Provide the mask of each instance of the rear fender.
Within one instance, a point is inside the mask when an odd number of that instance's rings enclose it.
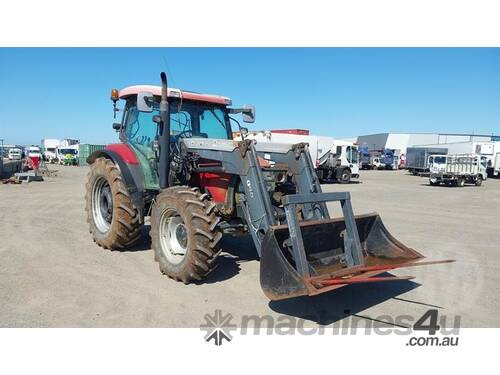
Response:
[[[89,165],[94,163],[97,158],[103,157],[112,160],[121,172],[124,183],[130,195],[133,204],[142,212],[144,208],[144,201],[143,197],[144,189],[144,176],[139,163],[135,164],[128,163],[115,151],[105,149],[96,151],[87,158],[87,162]]]

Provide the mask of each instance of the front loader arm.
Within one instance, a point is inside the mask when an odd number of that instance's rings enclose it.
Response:
[[[266,185],[263,174],[263,169],[270,172],[281,172],[293,175],[298,194],[316,194],[321,193],[321,188],[313,168],[310,156],[307,150],[307,144],[303,143],[291,146],[283,144],[262,144],[256,145],[254,141],[248,140],[238,142],[230,140],[222,140],[195,138],[183,139],[188,152],[196,153],[200,158],[219,161],[221,165],[213,171],[239,176],[245,193],[245,200],[239,203],[242,208],[244,218],[247,223],[259,256],[261,256],[261,246],[265,235],[271,226],[279,224],[274,216],[269,192],[266,189]],[[317,220],[329,218],[328,210],[324,202],[306,202],[300,207],[305,220]],[[266,167],[262,167],[260,159],[265,161]]]
[[[253,240],[259,256],[261,255],[261,243],[267,230],[273,225],[277,224],[275,219],[272,214],[271,201],[268,193],[265,189],[261,168],[259,164],[252,141],[237,142],[230,140],[217,140],[192,138],[183,140],[188,152],[196,153],[200,158],[219,161],[221,165],[220,167],[214,167],[214,172],[220,172],[232,175],[237,175],[240,179],[245,192],[245,201],[239,203],[243,210],[244,218],[249,228]],[[208,171],[205,167],[203,171]]]

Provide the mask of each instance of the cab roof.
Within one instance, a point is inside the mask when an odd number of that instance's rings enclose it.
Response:
[[[174,88],[168,88],[168,96],[178,98],[189,100],[208,102],[216,104],[231,105],[232,103],[230,98],[222,96],[210,94],[203,94],[187,91],[181,90]],[[119,99],[126,99],[127,97],[134,96],[141,92],[150,92],[156,96],[161,96],[161,86],[149,85],[133,85],[119,90]]]

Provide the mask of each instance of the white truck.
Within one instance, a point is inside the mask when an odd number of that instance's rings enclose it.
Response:
[[[72,145],[68,146],[60,146],[56,148],[56,158],[59,164],[64,165],[77,165],[78,163],[79,149],[79,145]]]
[[[493,152],[491,157],[487,162],[487,172],[489,177],[495,177],[500,176],[500,141],[496,141],[492,143],[494,143]]]
[[[352,178],[359,178],[359,154],[357,146],[352,142],[337,140],[333,139],[333,145],[329,152],[326,162],[320,162],[316,167],[317,173],[320,180],[325,181],[337,181],[340,183],[349,183]]]
[[[56,153],[56,149],[60,146],[61,142],[59,139],[43,139],[42,141],[43,155],[44,160],[50,163],[56,163],[58,162]]]
[[[11,160],[21,160],[22,158],[22,153],[21,149],[17,148],[10,148],[8,152],[8,159]]]
[[[276,133],[267,131],[250,131],[243,135],[247,139],[253,139],[259,142],[269,142],[287,144],[295,144],[304,142],[309,144],[309,152],[319,179],[324,182],[337,181],[341,183],[349,183],[352,178],[359,178],[358,151],[357,147],[353,142],[337,140],[331,137],[280,133]]]
[[[467,183],[474,184],[480,186],[483,180],[487,180],[487,157],[476,154],[456,154],[454,155],[433,155],[429,156],[428,163],[430,173],[429,178],[430,185],[439,185],[443,183],[448,186],[456,186],[463,187]]]
[[[465,154],[477,154],[486,157],[487,162],[489,162],[493,159],[495,151],[495,141],[467,141],[465,142],[461,142],[443,143],[428,145],[419,145],[414,147],[425,148],[435,148],[433,147],[442,148],[446,148],[447,150],[446,154],[450,155]]]
[[[488,162],[488,167],[487,171],[489,176],[494,177],[499,176],[500,174],[500,150],[494,154],[494,158],[492,158],[491,162]],[[498,147],[500,149],[500,144]]]
[[[444,147],[408,147],[406,153],[406,169],[414,175],[425,174],[429,172],[429,165],[428,167],[429,156],[434,155],[444,155],[448,153],[448,149]]]
[[[30,146],[25,149],[26,155],[27,157],[32,158],[40,159],[41,157],[41,152],[40,147],[36,146]]]

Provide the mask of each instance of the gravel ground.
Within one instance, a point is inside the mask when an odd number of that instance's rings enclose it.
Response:
[[[489,179],[480,187],[467,186],[463,188],[431,187],[426,179],[412,176],[402,171],[362,171],[360,182],[347,185],[332,184],[323,186],[324,191],[351,191],[355,214],[378,212],[391,233],[405,244],[419,250],[431,260],[456,259],[455,263],[399,270],[395,274],[417,276],[411,281],[349,286],[317,297],[271,302],[266,299],[259,287],[259,265],[253,245],[248,238],[226,239],[223,243],[224,250],[217,270],[199,285],[186,285],[172,281],[160,273],[147,238],[148,228],[144,229],[144,240],[135,248],[121,252],[103,250],[94,244],[89,234],[84,211],[84,190],[87,167],[61,167],[57,177],[49,178],[42,182],[18,185],[0,185],[0,327],[197,327],[204,322],[204,316],[218,309],[233,315],[233,322],[238,324],[245,315],[265,315],[276,321],[284,316],[304,318],[308,324],[353,324],[355,318],[367,325],[387,326],[384,321],[406,316],[407,322],[417,319],[428,309],[436,308],[449,327],[458,316],[462,327],[500,327],[500,179]]]

